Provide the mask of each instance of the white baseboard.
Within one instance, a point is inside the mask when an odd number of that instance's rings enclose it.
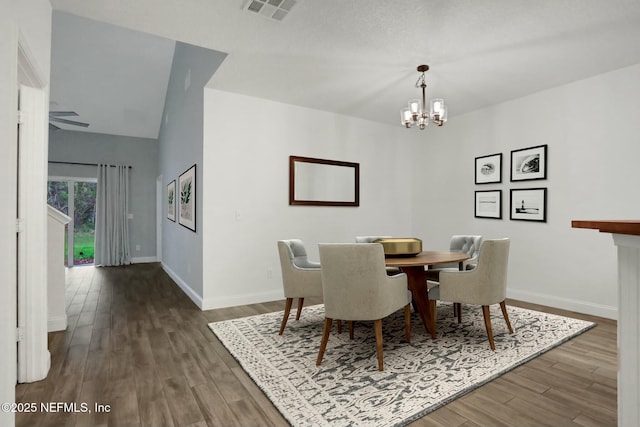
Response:
[[[244,305],[260,303],[284,299],[283,291],[281,290],[276,290],[258,293],[246,294],[212,298],[208,298],[203,301],[202,310],[207,310]]]
[[[67,316],[66,315],[62,316],[48,317],[48,332],[60,331],[65,330],[67,329],[68,323]]]
[[[170,276],[189,298],[203,311],[203,298],[199,295],[170,268],[164,263],[161,263],[162,267],[165,272]]]
[[[132,257],[131,259],[131,263],[133,264],[146,263],[150,263],[157,262],[157,257],[153,256],[151,257]]]
[[[546,294],[542,294],[533,292],[514,289],[507,289],[507,297],[513,299],[547,306],[605,318],[617,320],[618,316],[618,312],[617,307],[593,303],[574,299],[570,299]]]

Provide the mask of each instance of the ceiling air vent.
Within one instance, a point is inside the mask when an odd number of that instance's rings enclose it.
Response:
[[[294,7],[298,0],[250,0],[245,9],[249,12],[257,14],[267,18],[279,21],[284,20],[293,7]]]

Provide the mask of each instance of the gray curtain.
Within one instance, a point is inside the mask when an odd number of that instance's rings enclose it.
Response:
[[[95,255],[95,265],[100,266],[110,266],[127,265],[131,263],[130,256],[128,218],[129,206],[128,202],[129,196],[129,167],[124,165],[111,165],[99,164],[98,169],[96,204]]]

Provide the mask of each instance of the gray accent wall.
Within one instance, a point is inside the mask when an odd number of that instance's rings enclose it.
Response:
[[[159,173],[162,177],[162,184],[165,191],[168,183],[176,179],[192,165],[196,165],[196,232],[180,225],[176,216],[176,223],[167,219],[166,206],[162,216],[162,259],[163,267],[196,304],[202,307],[203,289],[203,260],[202,255],[203,237],[202,226],[203,222],[202,213],[203,188],[202,184],[203,158],[203,122],[204,88],[214,73],[226,57],[226,53],[211,50],[183,43],[177,41],[174,55],[159,138]]]
[[[137,259],[156,260],[156,178],[158,174],[158,141],[154,139],[130,137],[74,131],[59,130],[49,133],[49,161],[88,163],[128,164],[132,167],[130,175],[130,214],[134,215],[130,220],[130,250],[134,263]],[[49,176],[97,178],[97,167],[49,163]],[[140,251],[136,250],[136,245],[140,245]]]

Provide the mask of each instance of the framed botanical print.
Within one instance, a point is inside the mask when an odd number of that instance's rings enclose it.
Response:
[[[546,207],[547,199],[547,188],[532,188],[530,189],[511,189],[510,200],[511,209],[510,220],[516,220],[546,222],[547,211]]]
[[[533,147],[511,151],[511,181],[519,181],[547,179],[547,144]]]
[[[176,202],[175,204],[176,196],[176,181],[174,180],[167,185],[166,201],[167,211],[167,218],[175,223],[176,220]]]
[[[500,183],[502,182],[502,152],[497,154],[489,155],[475,158],[475,184]]]
[[[196,166],[195,164],[179,176],[178,185],[178,223],[195,232],[196,230]]]
[[[502,190],[493,190],[489,191],[475,191],[475,205],[474,216],[477,218],[485,218],[502,219]]]

